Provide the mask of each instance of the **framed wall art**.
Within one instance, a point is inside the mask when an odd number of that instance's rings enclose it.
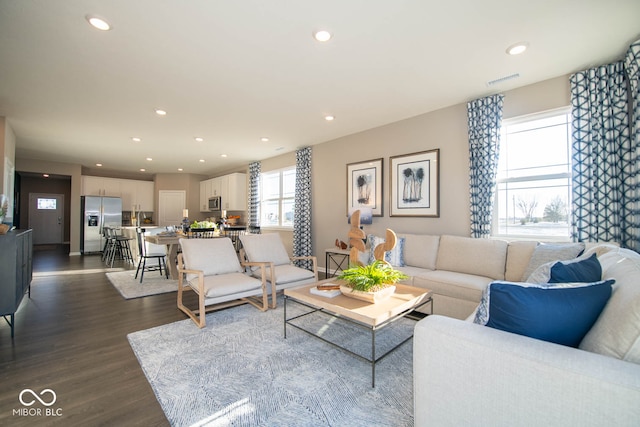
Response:
[[[390,216],[439,217],[439,148],[405,155],[390,157]]]
[[[373,216],[383,216],[382,199],[383,158],[356,163],[347,164],[347,215],[350,209],[364,207],[371,209]]]

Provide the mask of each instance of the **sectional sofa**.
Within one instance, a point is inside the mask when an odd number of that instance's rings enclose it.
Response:
[[[416,426],[522,426],[526,425],[563,426],[640,426],[640,254],[606,244],[588,249],[584,256],[595,253],[601,266],[603,279],[615,279],[613,289],[597,319],[576,348],[512,333],[467,321],[436,315],[427,317],[416,324],[414,339],[414,413]],[[481,286],[481,277],[499,276],[499,265],[487,255],[505,253],[504,245],[484,243],[486,266],[476,256],[470,264],[476,266],[475,274],[465,273],[457,279],[445,274],[450,282],[460,282],[465,276],[469,279],[457,295],[444,290],[441,276],[423,278],[425,285],[437,285],[445,303],[438,309],[462,315],[467,312],[477,294],[472,289]],[[524,264],[524,248],[518,248],[517,260],[508,258],[514,254],[510,243],[506,249],[505,272],[516,274]],[[462,268],[441,261],[439,252],[434,265]],[[439,243],[450,249],[447,237]],[[460,256],[470,256],[469,252],[461,252]]]
[[[433,313],[464,320],[475,310],[487,285],[495,280],[524,281],[538,266],[554,259],[572,259],[585,249],[585,244],[545,244],[544,249],[535,241],[508,241],[489,239],[476,239],[465,237],[446,235],[397,234],[396,255],[389,254],[392,264],[410,277],[404,283],[433,290]]]

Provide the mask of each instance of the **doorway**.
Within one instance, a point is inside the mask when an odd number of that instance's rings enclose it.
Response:
[[[182,216],[183,210],[186,206],[186,191],[170,190],[159,190],[159,209],[158,226],[169,226],[171,225],[176,226],[181,224],[183,218]]]
[[[32,230],[33,244],[63,244],[64,222],[64,194],[29,193],[29,226]]]

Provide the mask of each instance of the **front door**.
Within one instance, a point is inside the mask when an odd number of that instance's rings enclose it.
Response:
[[[63,238],[64,200],[64,194],[29,193],[29,226],[32,230],[33,244],[63,244]]]

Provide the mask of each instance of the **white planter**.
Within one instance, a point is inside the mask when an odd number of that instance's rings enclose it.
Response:
[[[345,296],[361,300],[372,303],[374,303],[388,299],[396,290],[396,286],[394,285],[387,287],[375,292],[367,292],[355,290],[348,286],[340,285],[340,290]]]

